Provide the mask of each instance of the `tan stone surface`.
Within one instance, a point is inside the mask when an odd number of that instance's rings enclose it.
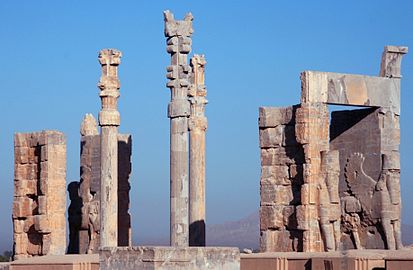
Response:
[[[402,55],[408,52],[406,47],[386,46],[383,54],[380,77],[312,71],[304,71],[301,75],[301,104],[284,108],[262,107],[259,111],[259,142],[261,152],[260,211],[261,251],[295,251],[314,252],[369,248],[401,249],[400,220],[400,157],[399,153],[400,137],[400,66]],[[332,104],[381,107],[375,108],[332,112],[331,119],[327,104]],[[376,262],[366,262],[354,260],[351,264],[355,267],[373,267]],[[382,261],[375,265],[382,267]]]
[[[15,186],[13,208],[14,250],[14,258],[16,259],[33,256],[57,254],[64,254],[66,249],[66,224],[64,214],[66,210],[65,190],[66,180],[66,148],[64,135],[56,131],[44,131],[40,132],[22,134],[18,132],[15,136],[15,178],[14,182]]]

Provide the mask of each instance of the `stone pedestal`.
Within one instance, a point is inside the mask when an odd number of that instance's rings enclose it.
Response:
[[[275,252],[251,254],[241,254],[241,269],[244,270],[303,270],[307,269],[328,270],[371,270],[380,269],[393,270],[412,269],[413,265],[413,254],[411,250],[392,251],[384,250],[364,250],[362,251],[352,250],[341,252],[307,252],[303,253],[289,252]]]
[[[124,270],[140,269],[149,270],[170,270],[191,269],[204,270],[208,269],[233,270],[240,270],[240,254],[238,248],[214,247],[154,247],[136,246],[134,247],[118,247],[112,248],[108,247],[104,248],[100,251],[100,269],[105,270],[123,269]]]

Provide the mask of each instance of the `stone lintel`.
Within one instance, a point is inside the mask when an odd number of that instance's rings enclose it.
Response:
[[[101,249],[100,254],[100,269],[106,270],[111,269],[122,269],[126,270],[131,269],[166,269],[170,270],[179,269],[211,269],[240,270],[240,253],[238,248],[220,247],[157,247],[135,246],[133,247],[106,247]]]
[[[394,112],[398,114],[400,111],[400,78],[391,78],[350,74],[313,71],[305,71],[301,74],[302,90],[301,102],[306,103],[321,102],[331,104],[356,106],[379,107],[385,107],[389,108]]]

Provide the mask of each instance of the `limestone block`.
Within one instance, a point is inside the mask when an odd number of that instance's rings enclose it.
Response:
[[[381,150],[386,152],[390,152],[394,151],[395,152],[399,151],[400,141],[400,129],[392,128],[385,128],[387,129],[382,129],[380,130],[381,134]]]
[[[19,234],[24,232],[24,230],[25,220],[14,219],[13,222],[13,230],[15,234]]]
[[[301,202],[303,205],[316,204],[319,202],[319,188],[318,184],[312,183],[306,183],[301,186]]]
[[[290,232],[286,230],[267,230],[261,232],[260,247],[261,252],[266,252],[287,251],[293,251],[293,241],[290,236]]]
[[[19,197],[29,195],[37,195],[37,184],[35,180],[15,180],[14,183],[14,195],[15,197]]]
[[[14,236],[14,245],[15,249],[14,250],[15,254],[26,254],[28,246],[28,241],[29,243],[28,237],[26,233],[15,233]]]
[[[47,197],[45,196],[38,196],[38,213],[41,215],[43,215],[47,213]]]
[[[261,181],[260,186],[261,184],[261,205],[289,205],[293,200],[293,196],[292,189],[288,186],[279,185],[275,185],[271,182],[267,181]]]
[[[47,215],[35,215],[34,218],[34,222],[35,230],[41,233],[50,233],[51,231],[50,224],[49,226],[49,221]]]
[[[52,239],[51,234],[42,234],[42,248],[41,253],[45,255],[50,254],[50,248],[52,243]]]
[[[278,230],[284,227],[283,212],[284,206],[261,206],[260,209],[260,229],[261,231],[269,229],[274,229]]]
[[[260,107],[259,110],[259,128],[275,127],[279,125],[285,125],[290,124],[294,122],[294,113],[295,109],[294,105],[289,107],[280,108],[272,107]]]
[[[29,216],[24,220],[24,224],[23,231],[26,233],[30,232],[31,233],[35,232],[34,217],[35,216]]]
[[[291,185],[291,180],[290,182],[289,177],[288,166],[281,166],[275,165],[273,166],[262,166],[261,171],[261,180],[269,181],[272,182],[277,185]]]
[[[315,205],[300,205],[296,207],[297,227],[300,230],[309,230],[311,226],[314,222],[318,223],[317,206]]]
[[[344,74],[325,72],[319,72],[311,71],[313,75],[323,79],[322,85],[328,84],[328,94],[327,103],[344,105],[367,106],[388,107],[398,114],[400,113],[400,79],[349,74]],[[323,95],[318,101],[316,95],[312,101],[313,102],[326,102]],[[318,93],[317,89],[308,88],[308,93],[314,92]]]
[[[283,125],[279,125],[277,126],[272,128],[268,128],[260,129],[259,134],[260,132],[260,147],[263,148],[267,148],[280,146],[283,144],[284,138],[285,126]]]
[[[264,166],[280,165],[297,164],[302,164],[304,161],[304,156],[303,149],[298,146],[294,147],[281,147],[275,148],[261,149],[261,165]]]
[[[301,79],[301,86],[302,90],[301,97],[301,103],[322,102],[327,102],[328,96],[328,87],[327,74],[325,73],[309,71],[302,72],[300,77]]]
[[[29,147],[15,147],[14,150],[15,159],[15,163],[24,164],[28,163],[29,161]]]
[[[14,146],[17,147],[28,147],[30,146],[29,142],[30,134],[26,133],[15,133],[14,138]]]
[[[14,198],[13,207],[13,218],[22,218],[27,217],[32,215],[35,204],[36,206],[35,202],[31,199],[27,197],[16,197]]]
[[[186,269],[200,269],[204,270],[209,269],[236,270],[240,270],[240,254],[238,248],[214,247],[159,247],[137,246],[131,247],[105,247],[100,250],[100,269],[104,270],[115,269],[122,269],[126,270],[139,269],[173,270]]]

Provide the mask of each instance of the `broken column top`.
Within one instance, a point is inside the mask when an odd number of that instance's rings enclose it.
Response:
[[[93,115],[88,113],[88,114],[85,115],[83,121],[82,121],[80,130],[81,136],[85,136],[98,135],[99,133],[98,134],[97,122]]]
[[[382,77],[393,78],[400,78],[402,77],[401,72],[401,64],[402,56],[408,52],[408,47],[398,46],[385,46],[384,49],[382,56],[380,72],[380,76]]]
[[[122,54],[119,50],[115,49],[102,49],[99,53],[99,54],[98,58],[101,65],[118,65],[120,64],[120,60],[122,56]]]
[[[164,33],[166,37],[183,36],[190,36],[193,32],[192,24],[193,18],[193,17],[191,13],[187,13],[184,18],[184,20],[175,20],[174,17],[173,12],[172,14],[169,10],[165,10],[164,13],[165,28]]]

